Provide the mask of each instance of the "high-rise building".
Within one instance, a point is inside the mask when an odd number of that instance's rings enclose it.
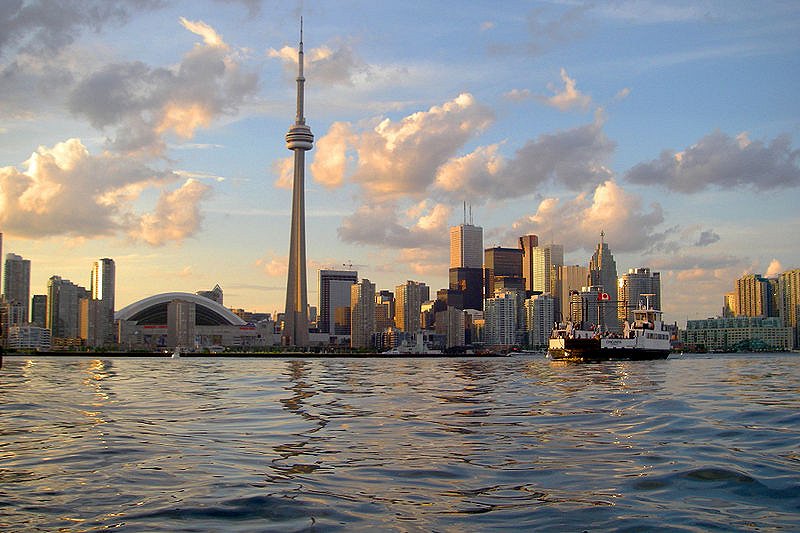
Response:
[[[482,227],[464,223],[450,228],[450,268],[474,268],[481,269],[483,265],[483,229]]]
[[[562,245],[554,244],[547,244],[540,246],[536,235],[527,235],[519,238],[520,248],[523,252],[522,263],[522,273],[525,280],[525,290],[533,292],[554,294],[555,289],[555,280],[557,268],[563,265],[564,250]]]
[[[653,272],[648,268],[629,269],[628,273],[624,274],[619,278],[618,287],[618,296],[620,303],[618,309],[618,317],[620,321],[628,320],[629,322],[633,321],[633,310],[647,303],[642,295],[650,294],[649,303],[656,309],[661,309],[661,295],[660,272]]]
[[[758,274],[748,274],[736,280],[735,285],[737,316],[754,317],[766,317],[770,316],[769,304],[770,300],[770,282]]]
[[[555,282],[555,295],[558,299],[557,306],[558,304],[556,320],[561,321],[571,320],[571,294],[575,292],[580,292],[581,288],[588,284],[589,271],[587,267],[576,265],[569,265],[567,266],[560,266],[557,270],[557,276]]]
[[[732,318],[737,316],[736,303],[736,292],[729,292],[724,295],[722,318]]]
[[[416,333],[421,330],[421,323],[420,316],[422,303],[430,299],[430,289],[425,283],[408,280],[404,285],[397,286],[395,291],[396,301],[396,307],[395,322],[397,329],[404,332],[411,333]]]
[[[387,290],[382,290],[376,293],[375,302],[375,326],[377,332],[383,331],[394,326],[395,302],[394,293]]]
[[[285,314],[282,335],[283,345],[304,346],[309,345],[309,326],[307,310],[306,252],[305,237],[304,184],[305,152],[312,149],[314,137],[309,126],[305,123],[304,110],[304,61],[302,19],[298,52],[298,75],[296,79],[297,86],[296,119],[286,135],[286,147],[294,153],[293,196]]]
[[[31,325],[41,328],[45,328],[47,323],[47,295],[33,295],[31,306]]]
[[[493,247],[485,249],[484,254],[484,274],[485,298],[490,298],[494,296],[496,290],[497,278],[502,277],[515,278],[504,284],[505,287],[511,285],[516,286],[520,284],[524,287],[524,279],[522,273],[522,264],[523,250],[516,248]]]
[[[46,327],[50,330],[52,339],[75,339],[80,338],[80,299],[91,297],[91,293],[84,288],[58,276],[52,276],[48,282],[47,309],[47,322]]]
[[[484,291],[483,282],[483,269],[479,268],[449,268],[449,288],[447,300],[447,305],[463,310],[468,309],[482,310],[483,306],[483,295]]]
[[[780,274],[778,278],[778,299],[779,315],[784,325],[792,329],[793,343],[793,347],[796,349],[800,347],[800,323],[798,319],[800,315],[800,269],[793,269]]]
[[[602,287],[600,309],[600,324],[611,331],[618,331],[620,328],[618,316],[618,284],[616,263],[607,243],[603,242],[605,233],[601,230],[601,239],[597,246],[596,250],[590,261],[589,268],[590,286]]]
[[[375,317],[375,284],[371,283],[368,279],[362,279],[362,281],[351,285],[351,297],[350,301],[351,315],[351,347],[356,348],[366,348],[370,346],[372,335],[376,332]]]
[[[556,299],[552,296],[548,294],[543,294],[539,295],[535,295],[527,299],[524,304],[525,314],[525,328],[527,332],[528,340],[528,344],[535,347],[546,347],[555,321],[555,307]]]
[[[6,255],[5,266],[5,274],[3,286],[3,293],[5,297],[5,301],[9,303],[16,303],[22,306],[23,323],[11,325],[23,325],[29,321],[30,283],[31,261],[24,259],[21,256],[11,253]]]
[[[444,335],[446,340],[445,343],[446,348],[465,346],[465,312],[459,309],[452,307],[448,307],[445,309],[437,312],[435,321],[437,334]]]
[[[521,333],[518,329],[519,318],[518,313],[518,294],[513,291],[498,291],[493,298],[487,298],[484,304],[484,318],[485,322],[484,341],[491,345],[513,345],[519,343]]]
[[[91,278],[91,298],[98,302],[98,308],[96,312],[96,321],[94,327],[94,337],[96,345],[110,345],[116,342],[116,335],[114,325],[115,297],[115,263],[113,259],[103,257],[94,263]]]
[[[349,327],[345,332],[344,322],[339,320],[340,328],[336,328],[336,317],[337,309],[350,308],[351,286],[358,282],[358,272],[354,270],[328,270],[324,269],[319,271],[319,291],[318,328],[320,332],[332,335],[350,335]]]

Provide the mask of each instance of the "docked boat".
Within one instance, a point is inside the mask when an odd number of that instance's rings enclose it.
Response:
[[[549,340],[548,357],[554,360],[579,361],[640,360],[666,359],[670,353],[670,334],[663,324],[661,311],[651,308],[649,302],[645,307],[633,310],[633,323],[625,322],[621,333],[604,331],[599,326],[592,329],[582,329],[577,325],[569,322],[554,329]]]

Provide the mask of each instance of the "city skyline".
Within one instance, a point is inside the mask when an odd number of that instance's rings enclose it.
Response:
[[[351,264],[383,290],[409,279],[424,281],[432,290],[448,287],[449,227],[460,223],[463,200],[473,205],[475,225],[484,227],[484,246],[515,247],[519,236],[537,234],[542,244],[563,244],[565,265],[587,265],[602,228],[621,273],[644,266],[660,273],[667,321],[717,316],[732,282],[746,273],[773,276],[800,265],[800,251],[791,238],[800,227],[793,201],[800,179],[797,156],[798,116],[798,8],[790,4],[707,3],[659,4],[621,2],[610,6],[517,3],[501,14],[488,7],[441,3],[406,12],[393,4],[351,2],[330,6],[279,7],[258,3],[177,2],[150,9],[112,2],[119,10],[81,11],[41,19],[8,14],[6,38],[0,42],[0,118],[0,229],[5,235],[3,249],[31,261],[31,294],[42,294],[54,274],[88,287],[87,266],[103,256],[116,260],[117,309],[157,292],[193,291],[220,283],[229,306],[272,313],[284,307],[292,169],[282,141],[291,114],[297,65],[297,22],[302,10],[306,24],[307,108],[314,117],[317,145],[311,155],[306,190],[309,270]],[[313,305],[319,298],[313,285],[307,298]],[[157,45],[142,48],[141,34]]]

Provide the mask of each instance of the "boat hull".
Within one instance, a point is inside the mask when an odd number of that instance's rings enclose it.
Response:
[[[615,343],[611,345],[604,343],[599,339],[552,339],[548,351],[548,356],[553,360],[595,362],[621,360],[625,361],[666,359],[670,353],[670,349],[636,347],[630,346],[625,346],[620,343]]]

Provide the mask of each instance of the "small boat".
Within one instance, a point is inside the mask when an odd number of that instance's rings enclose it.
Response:
[[[639,309],[633,310],[633,324],[625,321],[622,333],[604,331],[599,327],[592,329],[582,329],[571,322],[555,327],[549,340],[548,357],[553,360],[593,362],[615,360],[645,360],[666,359],[670,353],[670,333],[662,324],[662,311],[651,308],[649,301]]]

